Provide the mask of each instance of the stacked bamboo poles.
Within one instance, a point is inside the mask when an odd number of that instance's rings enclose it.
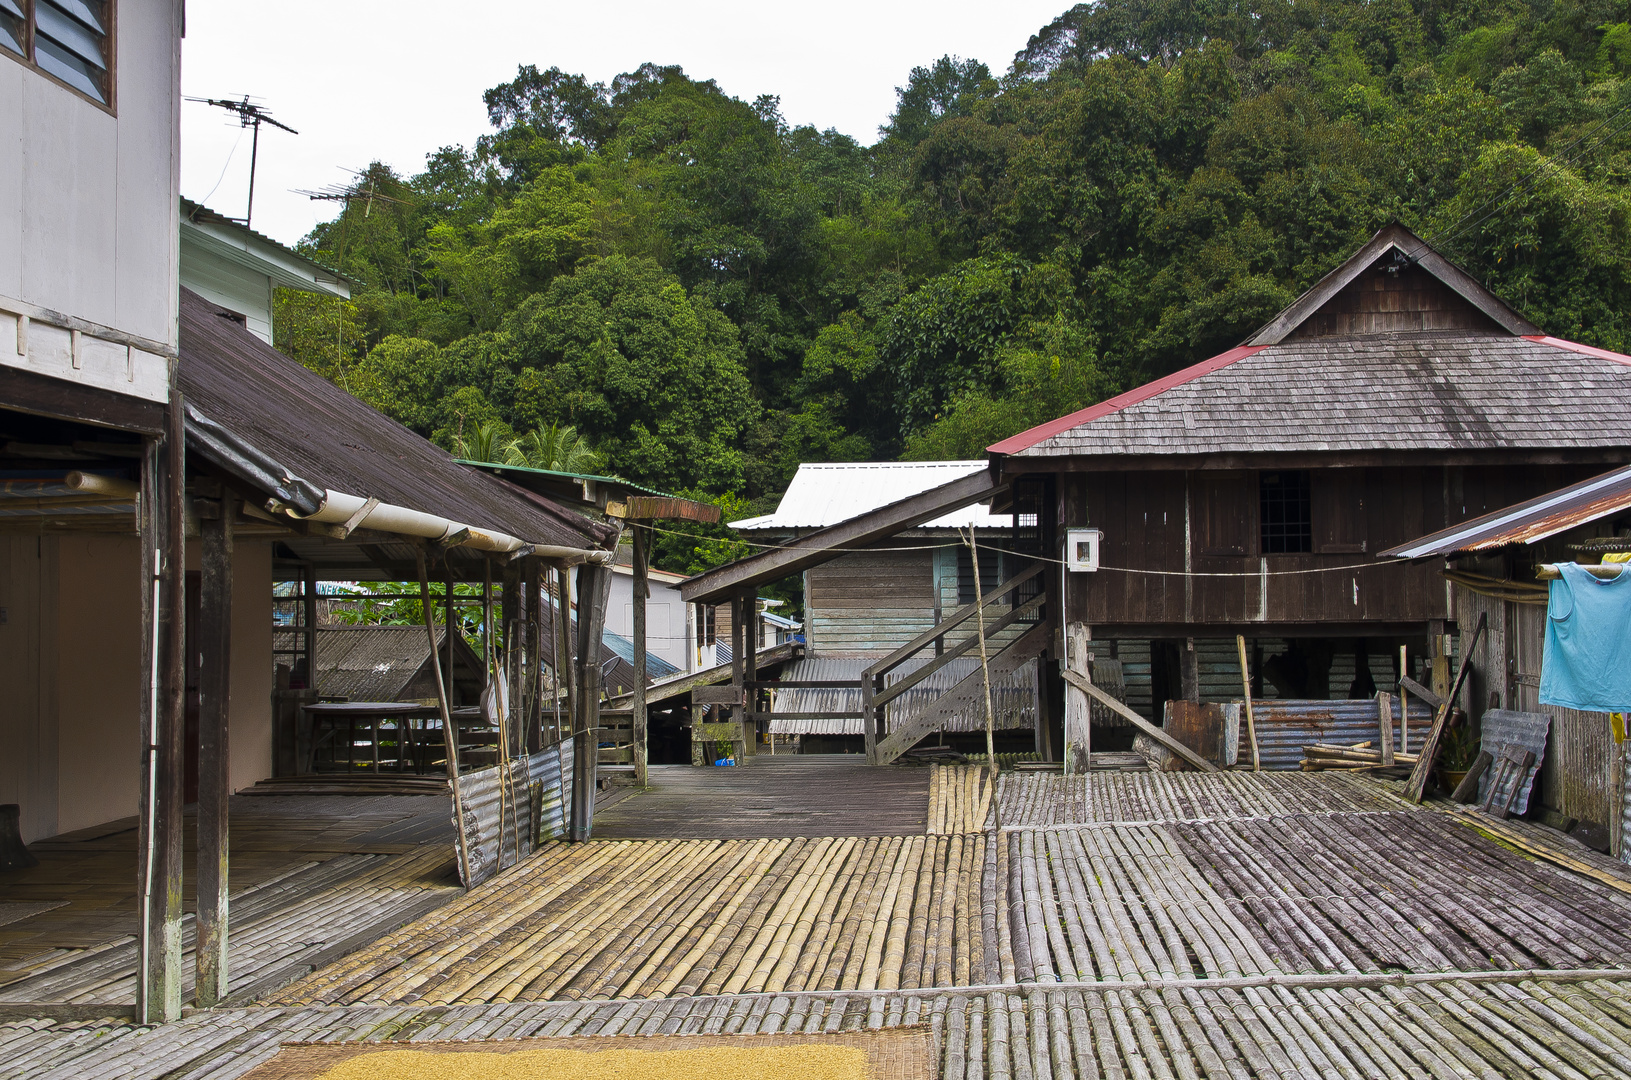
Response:
[[[955,835],[981,831],[985,828],[994,791],[987,769],[981,766],[934,766],[931,771],[927,834],[932,835]]]
[[[1018,772],[1002,774],[997,788],[1003,828],[1029,828],[1102,822],[1152,822],[1276,816],[1288,814],[1418,810],[1378,783],[1346,775],[1311,776],[1293,772],[1199,774],[1195,773],[1092,773],[1076,776]]]
[[[987,867],[988,836],[962,830],[956,834],[906,837],[627,841],[548,846],[533,858],[411,925],[277,993],[279,1003],[307,1004],[496,1002],[910,988],[962,985],[985,978],[986,958],[978,907]],[[957,822],[969,823],[981,804],[968,798]]]
[[[767,995],[438,1007],[388,1006],[200,1011],[174,1024],[149,1029],[103,1021],[0,1023],[0,1056],[10,1073],[48,1080],[236,1077],[268,1061],[286,1041],[367,1041],[382,1044],[569,1036],[808,1032],[873,1030],[920,1022],[930,1024],[946,1080],[984,1080],[989,1077],[1388,1077],[1604,1077],[1631,1074],[1631,984],[1619,980],[1467,982],[1446,974],[1440,981],[1378,986],[1154,986],[1130,989],[1030,986],[957,994]]]

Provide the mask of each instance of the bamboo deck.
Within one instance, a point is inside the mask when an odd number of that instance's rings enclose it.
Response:
[[[551,846],[487,884],[275,994],[274,1005],[200,1012],[165,1028],[61,1019],[0,1020],[0,1077],[235,1078],[270,1058],[281,1042],[471,1040],[555,1036],[856,1031],[929,1023],[946,1080],[1317,1078],[1604,1077],[1631,1075],[1631,895],[1617,887],[1625,868],[1580,857],[1599,878],[1532,857],[1436,809],[1402,803],[1387,784],[1331,774],[1182,774],[1004,775],[994,790],[981,769],[939,768],[923,780],[925,806],[911,835],[660,839]]]

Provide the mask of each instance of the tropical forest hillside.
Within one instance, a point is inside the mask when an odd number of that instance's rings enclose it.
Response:
[[[528,66],[484,96],[492,126],[469,146],[443,148],[417,172],[379,162],[362,174],[342,214],[309,235],[304,250],[360,283],[351,303],[288,292],[278,298],[279,347],[416,430],[471,456],[590,465],[659,489],[718,498],[733,517],[773,503],[801,461],[976,456],[994,440],[1231,347],[1386,224],[1399,219],[1434,243],[1550,333],[1617,350],[1631,349],[1631,0],[1108,0],[1076,6],[1036,33],[1004,72],[947,56],[903,74],[896,110],[871,147],[835,132],[786,125],[774,97],[742,102],[700,75],[648,64],[603,86],[553,68]],[[733,553],[678,540],[661,554],[682,572]]]

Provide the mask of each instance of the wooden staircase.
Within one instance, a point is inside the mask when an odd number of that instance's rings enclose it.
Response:
[[[947,636],[976,617],[982,604],[985,610],[984,636],[988,650],[993,647],[993,639],[1015,628],[1022,631],[988,658],[989,677],[993,687],[1046,650],[1052,631],[1046,616],[1045,592],[1004,611],[996,604],[1043,573],[1040,563],[991,590],[976,604],[969,604],[865,670],[861,679],[863,728],[868,764],[889,764],[930,733],[944,726],[952,717],[972,711],[983,715],[986,676],[978,666],[923,709],[898,720],[894,729],[881,739],[886,706],[951,662],[980,648],[981,634],[978,629],[956,645],[947,647]],[[886,676],[918,653],[938,643],[942,651],[930,662],[885,687]]]

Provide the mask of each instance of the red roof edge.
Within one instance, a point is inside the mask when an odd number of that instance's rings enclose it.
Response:
[[[988,454],[1012,454],[1029,448],[1055,435],[1137,404],[1175,387],[1216,371],[1269,347],[1263,346],[1240,346],[1155,381],[1145,384],[1082,410],[1045,423],[987,447]]]
[[[1547,345],[1564,350],[1624,365],[1631,366],[1631,356],[1545,335],[1525,335],[1525,340]]]

